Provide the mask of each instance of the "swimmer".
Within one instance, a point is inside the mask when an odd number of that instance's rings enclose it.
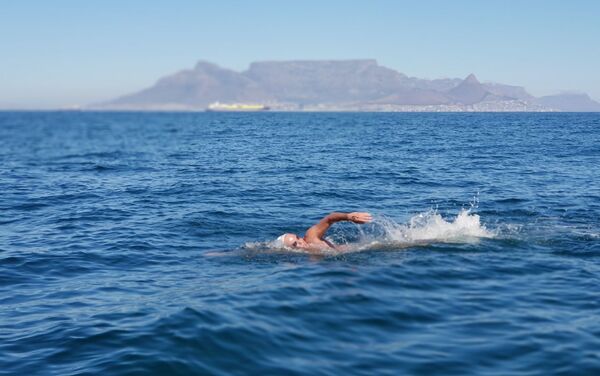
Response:
[[[328,215],[307,230],[303,238],[295,234],[287,233],[282,235],[277,238],[277,246],[301,249],[315,251],[325,249],[340,249],[340,248],[324,238],[325,234],[332,224],[343,221],[348,221],[359,224],[367,223],[372,221],[372,217],[369,213],[361,212],[343,213],[335,212]]]

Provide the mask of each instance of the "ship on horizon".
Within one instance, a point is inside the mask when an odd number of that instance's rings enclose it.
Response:
[[[270,110],[268,106],[261,104],[236,103],[231,103],[229,104],[225,103],[215,102],[210,104],[206,109],[207,112],[250,112],[265,111]]]

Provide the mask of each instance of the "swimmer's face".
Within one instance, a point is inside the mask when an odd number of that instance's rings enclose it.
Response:
[[[284,235],[283,242],[284,246],[292,248],[308,248],[309,246],[307,242],[302,238],[295,234],[288,233]]]

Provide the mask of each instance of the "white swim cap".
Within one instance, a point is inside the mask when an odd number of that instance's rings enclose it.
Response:
[[[280,236],[274,241],[273,245],[278,248],[284,248],[284,239],[286,234],[284,234]]]

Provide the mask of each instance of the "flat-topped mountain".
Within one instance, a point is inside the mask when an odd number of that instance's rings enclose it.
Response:
[[[300,61],[262,62],[252,63],[247,71],[240,74],[253,80],[280,101],[304,104],[351,102],[358,101],[371,101],[393,93],[403,86],[406,76],[394,70],[379,66],[375,60],[349,60],[345,61]]]
[[[446,106],[476,110],[480,107],[493,109],[496,104],[516,103],[526,110],[528,105],[546,108],[546,104],[557,110],[576,108],[594,109],[597,103],[589,98],[570,99],[557,105],[556,101],[541,98],[537,100],[522,87],[493,83],[481,83],[472,73],[464,79],[441,79],[429,80],[412,77],[380,65],[373,59],[356,60],[268,61],[251,63],[247,70],[240,72],[220,67],[210,62],[199,61],[193,69],[184,70],[160,79],[152,87],[91,107],[104,109],[159,110],[165,109],[197,110],[206,108],[210,103],[219,102],[263,103],[281,109],[321,108],[328,109],[367,109],[374,110],[407,106]]]

